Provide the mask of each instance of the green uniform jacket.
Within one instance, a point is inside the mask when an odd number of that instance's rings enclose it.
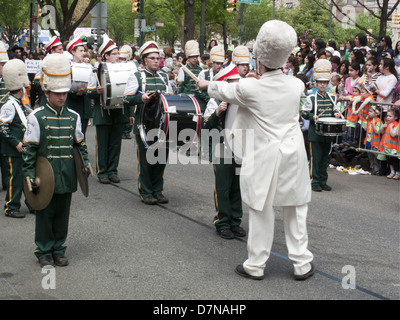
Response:
[[[127,87],[124,94],[124,100],[125,104],[131,107],[136,106],[134,114],[135,120],[133,131],[134,135],[139,135],[139,128],[141,124],[141,118],[140,120],[141,111],[143,107],[142,98],[142,94],[143,90],[142,85],[143,85],[142,72],[144,72],[146,79],[146,86],[145,88],[146,92],[150,91],[161,90],[162,92],[166,92],[168,88],[168,78],[167,74],[163,73],[154,74],[149,71],[145,69],[141,72],[137,72],[133,75],[136,79],[131,78],[128,80]],[[163,78],[162,80],[160,77],[161,75]]]
[[[180,78],[178,74],[178,88],[177,93],[179,94],[183,93],[184,94],[190,94],[194,95],[196,91],[200,90],[199,89],[197,85],[193,79],[183,71],[182,67],[179,72],[181,73],[183,72],[184,73],[183,82]],[[193,68],[189,63],[185,66],[195,75],[198,76],[199,74],[203,69],[198,65],[195,65]]]
[[[82,120],[86,120],[91,118],[92,111],[90,106],[86,101],[86,94],[78,95],[74,92],[69,92],[65,104],[65,106],[73,110],[79,114]]]
[[[59,194],[75,192],[77,189],[77,179],[74,158],[73,146],[77,143],[84,159],[85,165],[89,164],[87,149],[83,134],[80,128],[80,118],[77,113],[65,107],[58,112],[47,103],[46,106],[35,109],[28,117],[27,129],[24,137],[24,141],[26,145],[23,170],[25,177],[35,178],[35,164],[37,156],[45,157],[50,163],[54,172],[55,182],[55,188],[54,193]]]
[[[5,84],[3,80],[1,78],[0,81],[0,108],[4,105],[7,100],[7,98],[9,94],[8,90],[5,88]]]
[[[317,93],[316,95],[311,95],[307,97],[306,102],[303,107],[302,114],[303,118],[310,121],[308,133],[308,140],[314,142],[330,142],[334,139],[330,136],[326,136],[318,135],[315,131],[315,122],[313,118],[315,114],[315,99],[317,96],[317,115],[321,115],[321,117],[334,117],[334,105],[329,97],[329,92],[324,96]],[[334,95],[330,95],[333,101],[337,101]]]
[[[0,114],[0,128],[2,137],[1,152],[4,155],[15,157],[21,157],[23,154],[17,151],[16,146],[21,142],[23,142],[25,127],[22,122],[14,106],[11,101],[12,98],[9,97],[6,103],[2,106],[2,110]],[[27,110],[20,99],[13,99],[18,103],[26,117],[27,115]]]

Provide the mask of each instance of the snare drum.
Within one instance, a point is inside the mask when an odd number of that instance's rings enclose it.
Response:
[[[324,117],[324,118],[317,119],[319,120],[315,123],[315,131],[318,135],[327,136],[340,136],[345,134],[346,130],[346,120],[332,117]]]
[[[191,145],[200,134],[201,124],[201,112],[200,107],[196,99],[192,96],[186,95],[160,94],[149,103],[144,105],[141,110],[139,130],[141,138],[146,148],[156,148],[165,142],[174,143],[179,147],[185,144]],[[174,131],[170,132],[173,127]]]
[[[83,82],[87,85],[87,84],[91,75],[93,71],[93,69],[91,65],[86,63],[77,63],[71,62],[71,67],[72,79],[70,92],[76,92]]]
[[[115,63],[107,62],[103,62],[99,64],[98,71],[98,78],[101,86],[104,88],[103,93],[100,97],[100,103],[103,108],[108,109],[119,109],[123,108],[123,96],[128,78],[130,74],[137,71],[136,64],[129,62],[121,62]]]

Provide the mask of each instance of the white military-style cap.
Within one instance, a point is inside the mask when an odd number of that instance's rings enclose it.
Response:
[[[132,59],[133,54],[132,52],[132,48],[128,45],[124,45],[120,48],[119,53],[120,57],[124,58],[128,61]]]
[[[103,37],[103,42],[98,51],[98,53],[102,56],[106,53],[111,51],[116,48],[118,48],[114,42],[114,41],[109,38],[107,34],[104,34]]]
[[[257,60],[267,68],[276,69],[282,67],[297,44],[297,35],[294,29],[288,23],[278,20],[270,20],[261,27],[253,47],[254,54]]]
[[[313,76],[314,81],[329,81],[331,80],[331,76],[332,66],[329,60],[325,59],[318,59],[315,63],[314,65]]]
[[[42,89],[43,91],[62,92],[69,92],[71,85],[71,68],[70,63],[68,59],[65,55],[56,53],[55,54],[47,55],[43,60],[41,66],[41,80],[40,78]]]
[[[248,48],[244,46],[236,46],[238,47],[234,48],[232,55],[232,62],[236,64],[236,65],[243,64],[250,64],[250,53]]]
[[[0,62],[8,62],[9,60],[8,54],[4,44],[3,41],[0,40]]]
[[[200,56],[199,45],[199,43],[195,40],[190,40],[186,42],[185,47],[185,53],[186,57],[196,56]]]
[[[14,59],[7,61],[3,68],[3,72],[2,74],[6,89],[9,91],[13,91],[21,89],[25,87],[29,87],[31,81],[29,81],[25,64],[22,60],[18,59]]]
[[[225,60],[225,52],[223,48],[223,47],[216,45],[218,46],[214,46],[210,51],[210,58],[212,62],[218,62],[223,63]]]
[[[67,50],[70,54],[72,50],[72,49],[78,46],[83,46],[86,44],[82,42],[81,38],[75,38],[69,42],[66,47]]]
[[[44,46],[47,52],[49,52],[51,49],[60,45],[62,45],[62,44],[58,37],[57,36],[53,36]]]
[[[159,47],[157,43],[153,41],[148,41],[142,45],[139,50],[139,54],[141,58],[142,57],[147,54],[152,53],[160,53]]]

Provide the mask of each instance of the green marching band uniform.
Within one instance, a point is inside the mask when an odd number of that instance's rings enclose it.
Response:
[[[315,132],[316,127],[314,119],[313,120],[314,115],[322,117],[333,117],[335,112],[334,110],[336,98],[335,96],[328,93],[322,96],[319,92],[315,94],[307,97],[305,104],[304,103],[302,114],[303,118],[310,121],[308,133],[308,140],[310,144],[310,176],[312,185],[326,185],[328,177],[327,169],[331,144],[334,137],[319,135]]]
[[[242,237],[247,234],[240,225],[243,214],[240,187],[240,177],[238,171],[241,165],[237,163],[231,151],[227,149],[224,143],[224,137],[221,131],[226,128],[224,126],[226,112],[224,111],[217,115],[217,109],[221,102],[212,98],[208,102],[203,121],[203,128],[209,130],[217,129],[220,133],[219,137],[219,141],[215,141],[215,135],[211,132],[209,138],[209,159],[213,164],[215,179],[214,200],[216,211],[216,215],[213,220],[216,231],[222,238],[230,239],[236,237]],[[213,80],[236,80],[240,78],[235,65],[231,64],[230,66],[222,70],[215,76]]]
[[[162,196],[165,202],[168,201],[163,197],[164,173],[166,166],[166,161],[168,157],[168,150],[167,146],[160,146],[166,150],[165,162],[152,164],[148,163],[146,156],[146,148],[140,136],[139,129],[141,125],[141,120],[140,116],[144,105],[142,101],[142,93],[147,92],[152,92],[158,90],[164,93],[171,92],[168,75],[162,72],[157,71],[153,72],[145,68],[145,69],[131,74],[128,79],[124,94],[124,100],[127,105],[131,106],[135,106],[135,114],[134,112],[135,121],[133,131],[136,138],[137,146],[138,168],[138,187],[141,200],[148,204],[155,204],[149,202]],[[153,52],[159,53],[157,44],[153,41],[148,41],[141,47],[139,51],[142,58]],[[154,150],[155,157],[158,157],[158,150]]]
[[[8,98],[9,93],[7,89],[6,91],[5,84],[2,78],[0,80],[0,108],[5,104]],[[2,163],[3,159],[3,157],[0,150],[0,161],[2,180],[2,188],[5,189],[6,187],[6,182],[4,170],[4,167]],[[3,138],[0,135],[0,149],[1,151],[1,147]]]
[[[26,215],[20,212],[21,202],[20,204],[23,187],[23,176],[22,172],[23,160],[22,155],[24,154],[16,149],[19,143],[22,149],[23,138],[26,128],[26,121],[27,111],[20,98],[23,94],[22,89],[30,84],[27,76],[25,64],[20,60],[17,59],[7,62],[3,69],[3,74],[6,86],[13,94],[10,94],[6,103],[2,106],[0,116],[0,127],[2,138],[1,150],[2,158],[2,167],[4,170],[4,176],[7,189],[4,210],[6,216],[22,218]],[[14,93],[21,96],[19,98],[15,97]]]
[[[81,128],[80,115],[64,106],[58,109],[47,102],[45,106],[35,109],[28,117],[27,128],[24,138],[26,146],[23,170],[24,176],[30,178],[31,182],[35,180],[35,164],[38,156],[46,158],[49,162],[53,170],[55,183],[53,196],[48,206],[42,210],[38,210],[36,215],[35,238],[36,247],[35,254],[42,266],[42,260],[52,265],[53,257],[55,265],[68,265],[66,261],[56,260],[64,257],[66,248],[64,244],[67,237],[72,193],[77,190],[77,178],[74,157],[74,143],[78,146],[84,160],[85,166],[89,164],[87,148]],[[51,54],[44,59],[41,68],[48,70],[48,75],[44,75],[42,86],[44,92],[68,92],[71,86],[70,73],[70,65],[68,59],[61,54]]]
[[[177,93],[180,94],[195,95],[195,93],[199,91],[199,89],[194,79],[191,78],[188,74],[184,72],[183,68],[180,68],[177,79]],[[200,55],[199,46],[198,42],[194,40],[188,40],[185,45],[185,53],[187,58],[193,57],[197,57]],[[202,69],[197,63],[193,65],[187,62],[186,66],[187,70],[188,68],[197,78]]]
[[[98,178],[101,183],[120,182],[118,175],[118,168],[120,156],[122,139],[122,132],[124,124],[129,123],[129,117],[133,116],[133,109],[125,105],[121,108],[113,108],[107,109],[101,106],[100,101],[100,96],[97,91],[97,75],[93,73],[90,77],[86,94],[89,98],[94,100],[93,115],[93,124],[96,128],[96,173]],[[106,37],[102,45],[99,49],[99,53],[104,57],[104,53],[108,53],[117,48],[112,40]]]

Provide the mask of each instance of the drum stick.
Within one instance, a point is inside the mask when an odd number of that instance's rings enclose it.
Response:
[[[102,86],[101,85],[96,71],[95,73],[96,77],[98,86]]]
[[[88,164],[88,168],[90,173],[90,177],[91,175],[93,178],[94,175],[91,164],[89,163]]]
[[[185,73],[186,73],[197,83],[199,81],[198,77],[191,72],[187,67],[181,64],[180,65]]]
[[[32,186],[30,180],[30,179],[27,175],[26,179],[27,185],[29,191],[32,192]]]

